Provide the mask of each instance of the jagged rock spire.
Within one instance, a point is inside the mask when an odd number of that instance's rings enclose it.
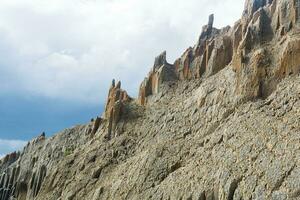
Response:
[[[115,87],[115,79],[113,79],[112,82],[111,87]]]
[[[208,26],[209,28],[213,28],[214,18],[214,14],[210,14],[209,17]]]
[[[168,64],[167,60],[166,59],[166,50],[159,55],[155,58],[154,66],[153,67],[148,76],[144,80],[141,84],[140,87],[138,101],[141,105],[145,105],[146,103],[147,97],[153,94],[155,94],[159,92],[160,84],[166,81],[171,81],[177,79],[177,74],[176,76],[174,65]]]
[[[167,63],[166,58],[166,51],[163,51],[162,53],[155,58],[154,67],[153,67],[154,69],[159,67]]]
[[[210,37],[213,31],[214,15],[215,14],[211,14],[210,16],[209,14],[208,20],[208,24],[202,27],[202,30],[199,40],[204,40]]]
[[[142,199],[151,196],[156,200],[162,197],[171,198],[222,199],[281,198],[285,199],[299,196],[299,188],[285,182],[298,183],[298,147],[297,141],[285,140],[289,136],[298,137],[300,52],[300,33],[299,20],[300,0],[288,0],[266,1],[248,0],[245,18],[237,21],[233,28],[213,29],[213,17],[210,17],[198,44],[187,49],[174,65],[167,64],[165,51],[155,59],[154,66],[140,88],[139,102],[143,105],[149,103],[149,107],[138,112],[139,119],[130,118],[124,110],[141,108],[133,104],[127,107],[127,102],[131,99],[121,88],[121,82],[112,81],[110,87],[104,114],[103,124],[108,126],[108,138],[114,137],[122,128],[124,135],[111,142],[102,143],[101,138],[85,139],[82,135],[83,126],[73,128],[64,133],[47,140],[43,135],[29,143],[21,154],[15,152],[0,160],[0,200],[15,199],[53,198],[70,199],[84,199],[140,197]],[[196,78],[203,79],[174,84],[172,90],[165,93],[162,101],[154,97],[153,106],[149,95],[165,92],[159,90],[162,83],[175,77],[183,80]],[[244,100],[268,96],[277,85],[282,77],[293,75],[282,82],[274,93],[265,100],[243,104]],[[215,153],[213,157],[206,151],[202,154],[185,154],[189,148],[197,150],[200,145],[205,149],[212,149]],[[112,188],[110,183],[118,183],[121,179],[130,185],[147,181],[148,184],[137,184],[135,192],[121,183]],[[78,147],[72,156],[63,157],[64,145]],[[255,164],[261,161],[272,165],[270,169],[264,167],[261,172],[269,177],[261,177],[256,174],[263,167]],[[165,179],[164,184],[156,185],[161,179],[161,175],[169,175],[171,170],[178,178]],[[256,160],[258,152],[254,151],[254,159],[244,152],[252,148],[264,153]],[[91,131],[94,135],[103,119],[97,118]],[[185,161],[199,158],[200,164],[195,162],[187,166]],[[245,127],[250,124],[250,132],[245,135]],[[193,177],[193,187],[184,183],[189,181]],[[245,176],[236,169],[248,170]],[[282,185],[278,186],[278,179],[280,182],[289,175]],[[249,190],[253,185],[253,179],[257,184],[253,190]],[[101,137],[106,128],[101,125]],[[239,148],[243,142],[248,142],[247,146]],[[86,180],[96,183],[86,186]],[[149,190],[150,184],[158,186]],[[279,173],[274,174],[274,169],[280,169]],[[257,139],[263,140],[257,147]],[[225,158],[217,162],[215,158]],[[233,143],[237,144],[236,148],[232,148]],[[274,125],[269,123],[275,119]],[[255,168],[250,170],[249,164]],[[214,77],[206,78],[216,73]],[[289,148],[282,150],[285,145]],[[269,153],[272,158],[266,157]],[[232,139],[226,137],[233,135]]]
[[[109,124],[108,125],[108,137],[111,138],[112,134],[115,130],[116,126],[120,119],[122,115],[124,106],[124,103],[131,100],[131,98],[127,93],[127,92],[121,89],[121,83],[119,80],[116,85],[114,80],[113,78],[111,86],[109,90],[106,106],[105,107],[104,118],[108,120]]]

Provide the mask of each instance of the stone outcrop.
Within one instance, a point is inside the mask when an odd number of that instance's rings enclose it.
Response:
[[[232,66],[237,74],[237,78],[236,93],[246,99],[260,98],[264,98],[270,94],[275,88],[282,78],[299,72],[298,67],[299,62],[296,57],[298,57],[298,48],[299,44],[297,43],[298,37],[297,33],[299,30],[296,11],[299,7],[298,0],[258,1],[248,0],[245,5],[245,9],[241,20],[236,23],[233,32],[233,53]]]
[[[19,199],[17,200],[36,199],[46,185],[51,184],[57,184],[55,183],[61,179],[54,180],[56,177],[52,174],[52,170],[57,168],[57,164],[62,161],[74,153],[74,150],[85,144],[90,135],[83,134],[87,126],[79,126],[68,129],[57,135],[56,138],[46,138],[43,133],[39,136],[28,143],[24,148],[21,153],[13,153],[10,157],[14,159],[9,161],[9,166],[5,161],[8,159],[2,159],[0,166],[0,199],[3,200]],[[68,165],[58,169],[61,171],[70,167]],[[103,128],[102,123],[99,128]],[[57,199],[55,195],[51,197]],[[73,163],[70,161],[66,161],[70,163]]]
[[[168,64],[165,51],[155,58],[154,64],[147,76],[140,86],[138,99],[134,100],[121,88],[121,82],[112,81],[103,115],[94,119],[90,123],[70,128],[49,138],[42,134],[28,143],[21,152],[8,155],[0,161],[0,200],[16,199],[21,200],[42,199],[52,200],[99,199],[179,199],[200,200],[276,199],[283,200],[300,198],[299,134],[300,130],[300,51],[299,0],[246,0],[245,9],[241,18],[232,26],[219,29],[213,27],[214,16],[210,14],[208,22],[203,28],[196,45],[187,49],[173,64]]]
[[[140,87],[139,96],[139,102],[141,105],[145,105],[147,101],[147,97],[158,93],[160,85],[165,82],[177,80],[184,80],[199,79],[202,77],[208,77],[213,75],[225,67],[232,61],[233,53],[233,39],[231,36],[230,27],[226,27],[222,29],[213,28],[214,16],[213,14],[209,16],[208,24],[203,27],[198,42],[193,48],[191,47],[186,50],[181,57],[176,60],[173,65],[167,63],[166,58],[166,52],[164,52],[155,59],[154,66],[148,75],[142,83]]]
[[[147,101],[147,97],[158,93],[161,84],[165,82],[174,81],[178,79],[183,80],[198,79],[204,76],[207,77],[216,73],[222,69],[230,63],[232,59],[233,50],[232,45],[232,39],[229,34],[230,27],[226,27],[220,30],[213,27],[214,15],[210,15],[207,25],[203,26],[198,42],[193,48],[191,47],[186,50],[180,58],[175,61],[173,65],[166,62],[166,52],[164,52],[155,59],[154,66],[140,86],[139,97],[139,102],[141,105],[145,105]]]
[[[13,197],[17,197],[19,199],[32,199],[37,196],[38,193],[40,189],[44,179],[46,175],[46,166],[43,165],[42,167],[38,168],[38,171],[32,173],[27,173],[24,177],[21,173],[21,166],[18,164],[14,166],[4,170],[4,173],[0,174],[0,199],[3,200],[10,200],[12,196]],[[31,181],[22,179],[22,177],[25,178],[31,177],[30,180]],[[34,162],[30,167],[33,168],[34,166]],[[14,153],[13,157],[15,158],[16,153]],[[15,161],[11,163],[11,164],[15,162]],[[35,162],[37,161],[32,161]]]
[[[175,73],[175,69],[173,65],[169,64],[166,59],[166,53],[165,51],[155,58],[155,60],[154,65],[148,75],[141,84],[140,86],[138,100],[141,105],[146,105],[148,96],[153,95],[159,93],[160,85],[165,82],[173,81],[177,80],[177,77]]]
[[[32,193],[30,194],[29,195],[29,196],[36,197],[38,193],[40,190],[42,184],[46,175],[46,168],[44,165],[40,167],[39,166],[38,171],[34,172],[33,173],[30,183],[30,188]]]
[[[233,54],[233,39],[231,36],[231,31],[230,27],[226,27],[222,29],[217,29],[213,27],[214,16],[210,14],[208,24],[203,27],[197,44],[192,48],[187,49],[184,53],[179,59],[175,61],[174,65],[175,65],[176,72],[180,80],[198,79],[202,77],[208,77],[215,74],[226,66],[231,62]]]
[[[94,135],[97,131],[99,128],[102,121],[103,120],[99,117],[96,117],[95,122],[94,120],[93,126],[91,132],[92,135]]]
[[[199,78],[203,76],[207,71],[208,77],[213,72],[212,68],[214,68],[213,63],[209,64],[210,59],[212,54],[217,57],[220,52],[223,45],[227,45],[227,41],[222,44],[220,43],[224,42],[223,38],[219,38],[217,42],[215,41],[215,37],[219,34],[221,30],[219,30],[213,27],[214,15],[209,16],[208,24],[203,27],[197,44],[193,47],[188,48],[180,58],[176,60],[174,64],[176,69],[176,72],[180,80],[187,80],[195,78]],[[215,50],[215,43],[217,43],[217,46]],[[217,66],[217,68],[219,67],[221,66]],[[219,61],[222,62],[224,61]]]
[[[10,198],[15,192],[17,184],[17,180],[20,172],[20,166],[15,166],[17,167],[10,168],[6,170],[5,171],[4,173],[0,175],[0,199],[7,200],[11,199]]]
[[[105,107],[104,118],[108,120],[108,133],[107,137],[109,138],[113,137],[114,132],[116,128],[117,124],[122,116],[124,109],[124,105],[125,103],[130,101],[131,99],[127,93],[127,92],[121,89],[121,84],[120,80],[116,85],[114,79],[109,90],[106,106]],[[98,122],[94,122],[97,123],[98,126]]]
[[[284,43],[282,54],[280,57],[280,63],[279,68],[277,72],[278,76],[282,78],[287,76],[300,73],[300,38],[296,38],[298,39],[287,39],[289,40]]]
[[[1,160],[0,161],[0,166],[1,164],[0,170],[2,166],[3,169],[4,168],[12,164],[13,163],[19,158],[20,154],[19,152],[15,152],[11,153],[7,155]]]
[[[213,43],[214,48],[212,48],[212,52],[210,54],[209,59],[206,65],[207,75],[209,76],[213,75],[218,72],[230,63],[232,59],[233,50],[232,49],[232,41],[230,37],[225,35],[217,38],[213,41],[214,45]]]

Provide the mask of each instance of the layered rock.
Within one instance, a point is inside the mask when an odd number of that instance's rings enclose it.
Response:
[[[52,182],[48,180],[53,177],[52,170],[57,168],[57,164],[73,154],[76,149],[83,145],[90,136],[83,134],[88,126],[79,126],[68,129],[57,135],[55,137],[47,138],[42,134],[28,143],[24,148],[21,153],[15,153],[11,157],[15,159],[9,161],[9,165],[3,161],[8,160],[2,158],[0,166],[0,200],[7,200],[16,199],[21,200],[30,199],[36,199],[43,189],[44,185],[53,184],[58,180]],[[55,195],[51,198],[58,199]],[[65,166],[64,168],[69,168]]]
[[[114,79],[109,90],[106,106],[105,107],[104,118],[108,120],[108,133],[107,137],[109,138],[113,137],[114,132],[116,128],[117,124],[122,116],[124,109],[124,103],[129,102],[131,99],[127,93],[127,92],[121,89],[121,84],[120,80],[116,85]],[[98,125],[98,123],[96,120],[96,125]]]
[[[232,59],[233,50],[232,49],[232,42],[231,38],[227,35],[219,37],[218,37],[213,41],[213,46],[212,51],[210,54],[208,61],[206,65],[206,72],[208,76],[214,75],[214,74],[218,72],[230,63]]]
[[[14,152],[12,153],[11,153],[7,155],[1,160],[0,161],[0,169],[5,168],[13,163],[19,158],[20,154],[19,152]]]
[[[17,185],[17,181],[20,171],[20,166],[15,166],[17,167],[10,168],[5,171],[5,173],[1,174],[0,177],[0,199],[4,200],[8,200],[15,192]]]
[[[289,40],[285,42],[284,45],[282,53],[280,57],[280,63],[279,68],[277,72],[277,76],[283,78],[283,77],[291,75],[300,73],[300,38],[296,38],[298,39],[287,39]]]
[[[242,199],[299,199],[300,183],[299,143],[300,91],[300,58],[299,0],[247,0],[242,18],[231,27],[217,29],[213,27],[214,16],[210,14],[208,24],[203,27],[196,45],[187,49],[173,64],[168,64],[165,51],[156,58],[153,67],[141,85],[137,101],[133,101],[121,87],[121,83],[112,82],[102,118],[98,117],[88,124],[68,129],[50,138],[46,138],[44,134],[28,143],[20,154],[15,153],[3,159],[0,164],[0,200],[17,199],[46,199],[50,200],[65,199],[198,199],[219,199],[223,200]]]
[[[215,39],[222,31],[215,28],[213,28],[214,14],[209,16],[208,24],[203,27],[197,44],[192,48],[188,48],[180,58],[176,60],[174,64],[176,69],[176,72],[180,80],[187,80],[195,78],[201,78],[206,72],[207,76],[211,75],[215,67],[213,61],[209,64],[210,59],[212,54],[215,56],[225,57],[222,55],[218,55],[225,53],[220,49],[224,49],[228,47],[227,45],[230,45],[231,42],[228,43],[227,39],[223,40],[225,38],[218,38],[217,42]],[[220,63],[222,63],[224,58],[220,58]],[[217,66],[217,68],[222,68],[222,66]],[[226,65],[228,63],[225,61]],[[227,60],[229,59],[225,58]]]
[[[155,59],[154,65],[147,78],[141,83],[139,94],[139,102],[142,106],[146,104],[148,96],[158,93],[160,85],[165,82],[177,80],[185,80],[198,79],[202,77],[208,77],[218,72],[230,63],[233,55],[232,40],[230,36],[230,27],[226,27],[220,30],[213,27],[214,15],[210,15],[207,25],[203,26],[198,42],[193,48],[191,47],[186,50],[180,58],[175,61],[173,65],[166,62],[166,52],[164,52]]]
[[[299,29],[296,11],[299,7],[299,2],[295,0],[261,1],[252,1],[248,0],[245,5],[245,9],[241,20],[236,23],[233,32],[233,55],[232,66],[237,74],[237,78],[236,93],[246,99],[264,98],[272,92],[283,77],[287,75],[295,74],[299,72],[298,67],[299,62],[297,58],[299,44],[297,42],[298,38],[297,33]]]
[[[160,89],[160,85],[165,82],[178,80],[177,79],[177,77],[175,73],[175,69],[173,65],[169,64],[166,59],[166,53],[165,51],[155,58],[155,60],[154,65],[148,75],[141,84],[140,87],[139,91],[138,102],[142,105],[146,105],[148,96],[153,95],[158,93]]]
[[[198,41],[196,45],[192,48],[188,48],[180,58],[176,60],[174,64],[175,66],[176,72],[180,80],[198,79],[202,77],[208,77],[215,74],[226,66],[231,62],[233,54],[233,39],[231,35],[231,30],[229,26],[222,29],[217,29],[213,27],[214,15],[210,15],[209,18],[208,24],[203,27]]]
[[[46,170],[47,172],[46,166],[43,165],[37,169],[39,170],[35,172],[34,171],[30,182],[30,188],[32,193],[30,194],[29,192],[29,196],[34,197],[36,197],[38,194],[40,190],[42,184],[46,175]]]

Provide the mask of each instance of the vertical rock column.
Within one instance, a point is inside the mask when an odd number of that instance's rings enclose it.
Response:
[[[294,22],[299,28],[300,16],[300,0],[293,0],[294,2],[293,1],[294,13]]]
[[[155,60],[154,65],[148,75],[141,84],[140,86],[138,100],[139,104],[145,106],[147,103],[147,97],[151,95],[155,95],[155,94],[159,93],[160,87],[160,85],[164,82],[177,80],[176,70],[174,65],[169,64],[166,59],[166,51],[165,51],[155,58]]]
[[[115,84],[115,80],[113,80],[110,88],[109,91],[108,97],[105,109],[104,117],[108,120],[108,136],[109,140],[111,138],[122,115],[124,110],[124,103],[131,100],[132,99],[128,96],[127,92],[121,89],[121,84],[120,80],[117,84]]]
[[[14,166],[16,167],[9,168],[4,171],[6,172],[1,175],[0,176],[0,200],[7,200],[15,196],[16,185],[18,177],[20,172],[20,167],[18,166]]]
[[[30,182],[30,186],[29,195],[31,198],[35,198],[38,194],[40,190],[45,177],[47,171],[46,166],[42,165],[42,166],[38,168],[38,170],[33,173]]]

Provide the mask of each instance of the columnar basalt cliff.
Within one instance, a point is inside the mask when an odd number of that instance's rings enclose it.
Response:
[[[213,27],[214,15],[210,15],[207,25],[204,26],[195,46],[188,48],[173,64],[167,63],[167,53],[163,52],[157,57],[148,75],[141,84],[137,99],[131,98],[121,87],[121,82],[112,81],[103,115],[92,120],[87,124],[73,127],[47,139],[44,133],[32,141],[20,152],[10,154],[0,161],[0,200],[18,199],[22,200],[37,199],[59,200],[92,199],[160,199],[219,200],[264,199],[284,200],[300,198],[300,145],[299,141],[300,123],[300,0],[246,0],[245,7],[241,18],[232,26],[219,29]]]

